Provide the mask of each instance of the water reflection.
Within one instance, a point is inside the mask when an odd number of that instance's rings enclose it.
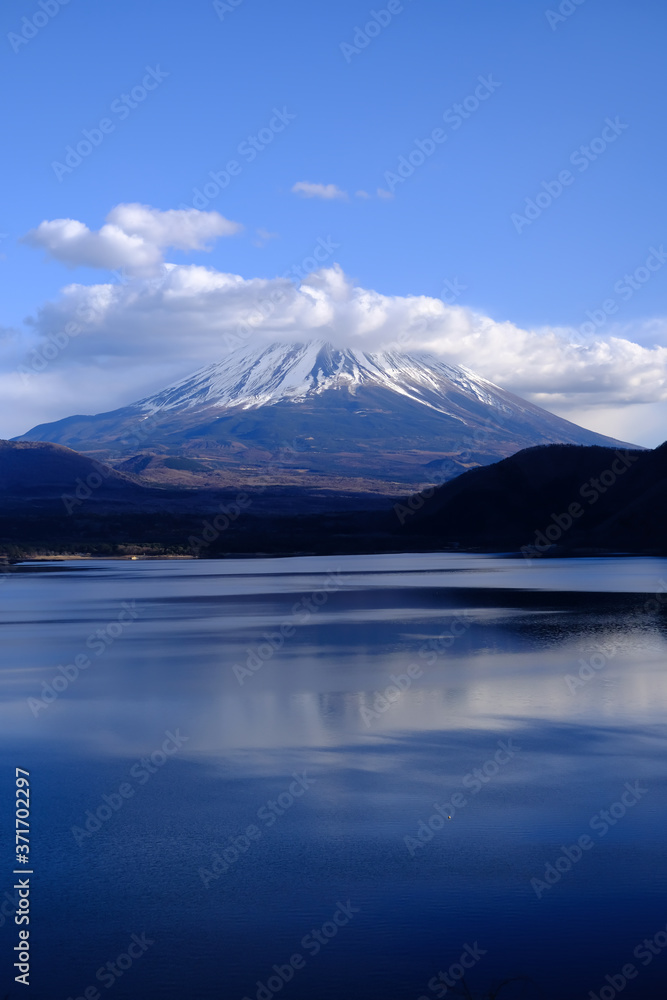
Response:
[[[350,927],[288,984],[291,998],[433,996],[426,983],[476,939],[489,954],[470,977],[480,987],[497,975],[527,973],[539,981],[542,993],[518,992],[507,996],[586,996],[644,936],[664,926],[665,716],[667,701],[665,611],[651,596],[664,593],[667,564],[659,559],[522,562],[469,556],[422,555],[220,562],[102,562],[24,568],[3,586],[0,665],[0,742],[6,773],[17,764],[34,769],[40,805],[36,826],[44,891],[36,910],[46,938],[34,997],[77,996],[129,933],[152,927],[157,943],[131,976],[113,986],[118,998],[254,996],[261,981],[349,896],[361,908]],[[650,792],[570,871],[539,900],[529,884],[562,849],[588,831],[591,818],[617,800],[627,782],[643,781]],[[136,762],[159,749],[168,729],[188,739],[91,839],[76,845],[70,830],[132,774]],[[252,822],[262,835],[224,874],[206,884],[198,874]],[[465,806],[411,854],[405,844],[456,791],[467,798]],[[311,775],[312,784],[267,826],[259,811],[286,794],[295,773]],[[661,975],[657,962],[633,984],[634,998],[653,998]],[[489,762],[508,739],[521,749],[496,771]],[[118,625],[123,607],[133,612]]]

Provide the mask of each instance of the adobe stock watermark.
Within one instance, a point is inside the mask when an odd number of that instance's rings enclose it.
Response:
[[[326,238],[319,237],[308,255],[303,258],[298,265],[294,264],[280,276],[288,279],[296,284],[300,283],[312,273],[320,269],[325,262],[331,258],[335,251],[342,245],[333,241],[329,234]]]
[[[339,901],[335,904],[337,908],[330,919],[317,928],[313,928],[301,939],[300,946],[310,957],[314,957],[336,937],[341,929],[349,924],[354,915],[362,911],[348,900],[345,904]],[[270,1000],[283,989],[286,984],[291,982],[297,972],[306,967],[307,959],[299,952],[295,952],[285,964],[273,964],[271,973],[265,981],[257,980],[253,999],[246,994],[242,1000]]]
[[[59,666],[58,671],[49,682],[42,682],[41,698],[28,697],[27,704],[35,718],[57,700],[94,662],[88,654],[81,652],[76,655],[71,663]],[[127,627],[139,617],[135,601],[122,602],[122,609],[115,620],[91,633],[88,637],[85,645],[87,650],[93,652],[96,657],[102,656],[124,633]]]
[[[575,182],[577,176],[568,169],[562,169],[557,176],[557,180],[541,181],[541,190],[532,198],[526,198],[522,213],[511,213],[510,218],[517,234],[521,234],[526,227],[530,226],[563,194],[564,190]],[[594,137],[587,145],[582,144],[570,154],[569,162],[582,173],[606,151],[630,125],[621,122],[618,116],[613,119],[607,117],[599,136]]]
[[[128,800],[134,797],[136,789],[130,781],[124,781],[111,793],[102,795],[102,801],[94,810],[86,810],[83,826],[71,826],[71,832],[75,841],[79,847],[97,832],[116,814],[120,811]],[[165,731],[165,738],[160,747],[133,764],[129,771],[129,777],[139,786],[145,785],[182,747],[191,737],[180,734],[180,728],[175,732]]]
[[[597,672],[603,669],[616,654],[620,648],[618,644],[609,643],[605,645],[599,645],[596,651],[586,659],[579,658],[580,667],[577,678],[570,674],[565,675],[564,680],[571,694],[576,694],[578,688],[582,687],[595,676]]]
[[[240,518],[243,512],[248,510],[252,504],[252,499],[246,492],[239,492],[236,496],[234,501],[228,504],[221,503],[218,507],[218,512],[209,519],[203,521],[201,534],[188,536],[188,545],[194,557],[199,557],[202,551],[218,540],[227,529]],[[290,446],[286,441],[275,459],[263,469],[263,474],[268,477],[283,469],[288,461],[288,456],[291,458],[298,453],[295,439]],[[260,484],[253,488],[254,494],[262,494],[269,486]]]
[[[558,10],[548,9],[545,12],[545,16],[552,31],[556,30],[560,23],[564,23],[574,14],[586,0],[562,0],[557,9]]]
[[[361,705],[360,715],[369,729],[372,722],[378,720],[410,690],[412,683],[423,675],[423,666],[414,662],[409,664],[404,673],[390,675],[390,683],[381,692],[375,691],[371,705]],[[442,631],[439,636],[434,637],[423,644],[419,651],[419,657],[426,661],[427,666],[433,666],[437,661],[472,624],[472,619],[465,612],[455,617],[448,629]]]
[[[438,147],[447,141],[448,133],[441,127],[435,127],[425,139],[415,139],[413,147],[406,155],[399,156],[395,171],[384,171],[384,181],[388,194],[394,194],[397,187],[411,177],[435,152]],[[454,104],[443,113],[442,118],[452,131],[457,131],[480,107],[487,100],[500,88],[501,83],[494,80],[491,73],[486,77],[479,75],[478,83],[473,92],[467,95],[462,102]]]
[[[583,858],[584,854],[593,849],[596,842],[589,834],[581,834],[575,843],[568,846],[561,844],[561,854],[552,862],[546,864],[542,878],[531,878],[530,884],[538,899],[542,898],[545,892],[550,889]],[[611,829],[647,794],[648,789],[641,786],[638,780],[632,784],[626,782],[618,800],[614,802],[606,809],[601,810],[592,816],[588,825],[591,830],[597,833],[599,839],[604,838]]]
[[[412,495],[406,499],[405,503],[397,503],[393,505],[393,510],[401,526],[403,526],[408,517],[412,516],[425,505],[425,503],[435,495],[437,486],[446,481],[442,472],[434,474],[434,485],[428,487]]]
[[[75,480],[76,488],[73,494],[62,494],[61,499],[68,516],[72,515],[76,507],[80,506],[93,495],[94,491],[98,489],[108,478],[114,474],[114,470],[109,466],[102,465],[93,461],[94,471],[90,473],[83,480],[80,476]]]
[[[50,363],[56,359],[84,329],[83,324],[71,321],[67,323],[63,330],[47,335],[46,342],[31,350],[32,355],[29,366],[23,364],[18,366],[16,371],[20,376],[24,386],[28,384],[30,380],[47,369]]]
[[[468,433],[461,439],[462,451],[458,453],[457,458],[460,464],[471,464],[478,467],[479,463],[474,456],[474,452],[483,451],[487,446],[491,435],[496,433],[498,427],[505,429],[511,428],[510,418],[497,411],[492,417],[485,417],[472,433]]]
[[[667,253],[662,245],[658,248],[650,247],[648,255],[644,261],[632,271],[626,273],[614,283],[613,289],[620,298],[623,304],[628,302],[652,277],[655,273],[661,269],[667,260]],[[606,323],[608,319],[619,311],[620,306],[618,300],[610,297],[604,300],[598,309],[586,310],[587,320],[578,327],[576,332],[580,338],[579,342],[584,342],[585,338],[594,334]]]
[[[585,509],[577,500],[568,505],[567,511],[559,514],[552,512],[549,524],[544,529],[535,531],[533,544],[521,546],[520,550],[524,558],[528,560],[541,557],[572,528],[576,520],[583,516]],[[627,471],[641,456],[628,451],[622,452],[618,449],[615,453],[616,457],[609,468],[582,484],[579,490],[579,496],[587,501],[589,506],[593,506]]]
[[[282,108],[274,107],[270,121],[255,134],[247,136],[237,147],[237,155],[243,158],[246,164],[250,164],[273,142],[277,135],[283,132],[297,116],[290,113],[284,105]],[[238,177],[243,169],[243,164],[236,159],[230,159],[220,171],[209,171],[209,179],[202,186],[193,188],[193,196],[190,204],[181,203],[178,208],[185,209],[194,208],[203,210],[229,186],[233,178]]]
[[[143,103],[151,92],[155,91],[170,74],[166,71],[161,70],[159,64],[154,67],[146,66],[146,72],[141,81],[133,87],[129,93],[123,93],[110,104],[110,112],[117,117],[117,122],[106,116],[100,119],[96,127],[81,130],[83,137],[74,145],[68,145],[65,149],[64,161],[53,160],[51,166],[58,181],[62,182],[64,176],[73,173],[92,152],[102,144],[107,136],[115,131],[118,123],[127,119],[133,111]]]
[[[496,433],[498,428],[509,429],[510,425],[509,418],[497,411],[492,417],[484,417],[474,431],[466,433],[459,442],[461,449],[456,455],[456,460],[444,459],[440,464],[440,468],[431,474],[430,483],[437,486],[449,481],[457,476],[468,467],[472,468],[480,465],[479,452],[483,453],[489,442],[491,435]],[[425,502],[434,495],[429,485],[410,497],[406,503],[395,506],[394,510],[401,525],[410,516],[423,507]]]
[[[44,372],[69,346],[73,339],[77,338],[84,330],[86,324],[94,323],[101,315],[101,310],[86,304],[77,306],[75,314],[77,320],[68,322],[62,330],[47,335],[46,341],[38,347],[31,349],[31,358],[28,365],[19,365],[16,370],[24,385],[28,384],[31,378]],[[123,268],[112,272],[115,280],[122,284],[126,284],[129,280]]]
[[[135,448],[140,448],[146,441],[150,440],[151,435],[158,429],[158,421],[156,413],[150,413],[131,424],[132,430],[129,436],[120,438],[118,442],[126,447]],[[118,451],[115,456],[118,456]]]
[[[250,507],[252,502],[247,493],[239,492],[236,496],[234,501],[228,504],[222,503],[218,505],[218,512],[209,519],[204,520],[201,536],[191,535],[188,540],[188,544],[193,556],[199,557],[203,549],[208,548],[211,544],[219,539],[222,533],[228,529],[241,515],[242,511]]]
[[[464,291],[468,290],[468,285],[462,284],[457,275],[452,279],[444,279],[442,287],[439,296],[442,301],[448,305],[453,305],[456,300],[461,296]]]
[[[0,929],[4,926],[8,918],[10,921],[10,925],[14,927],[14,919],[19,903],[19,894],[17,889],[11,894],[5,890],[3,899],[0,905]]]
[[[97,970],[95,976],[96,981],[106,989],[110,989],[134,964],[141,957],[155,944],[154,940],[148,938],[146,932],[140,934],[132,933],[124,952],[120,953],[113,961],[108,961]],[[101,1000],[102,994],[94,984],[83,989],[78,997],[69,996],[66,1000]]]
[[[414,325],[401,331],[396,338],[387,344],[382,346],[382,350],[387,352],[404,350],[414,343],[416,336],[427,331],[428,323],[424,317],[420,317]],[[451,278],[443,278],[439,298],[447,305],[453,305],[460,296],[468,289],[468,285],[462,283],[458,276]]]
[[[230,836],[224,846],[214,853],[209,868],[200,867],[198,873],[205,888],[209,889],[212,883],[231,870],[243,856],[247,854],[253,844],[262,839],[262,829],[254,822],[247,826],[242,833]],[[263,823],[265,829],[269,829],[316,783],[316,779],[308,776],[307,770],[300,773],[294,772],[290,784],[277,795],[275,799],[270,799],[257,810],[256,818]]]
[[[241,687],[249,677],[254,676],[273,656],[284,644],[286,639],[292,638],[296,633],[297,628],[307,624],[315,614],[321,611],[328,601],[331,594],[340,591],[348,581],[338,569],[327,574],[326,583],[319,589],[314,591],[308,596],[303,596],[293,605],[290,617],[280,624],[279,629],[273,632],[265,632],[263,636],[264,642],[246,650],[247,656],[244,665],[236,663],[231,667]]]
[[[71,0],[39,0],[38,8],[30,17],[26,16],[22,17],[20,33],[14,32],[8,33],[7,38],[11,47],[16,54],[44,28],[60,11],[61,7],[67,5]]]
[[[431,485],[426,486],[405,499],[403,503],[394,503],[393,510],[401,527],[405,524],[406,520],[424,507],[428,500],[436,495],[437,488],[457,475],[461,472],[461,467],[450,460],[445,458],[438,469],[433,470],[431,476]],[[470,460],[471,455],[468,449],[459,454],[459,462],[463,463]]]
[[[577,676],[566,674],[564,680],[571,694],[576,694],[579,689],[583,687],[597,674],[606,667],[609,662],[616,654],[620,647],[618,643],[611,643],[601,647],[586,660],[581,657],[578,662],[580,666]],[[646,600],[641,606],[634,609],[634,614],[647,613],[654,613],[667,603],[667,581],[662,580],[658,581],[660,588],[653,597]]]
[[[287,300],[287,290],[282,287],[274,288],[267,296],[260,298],[239,323],[235,332],[225,334],[222,338],[226,348],[231,351],[245,345],[257,328],[261,327],[275,312],[279,305]],[[280,276],[297,285],[305,279],[308,275],[321,268],[341,245],[329,235],[325,238],[319,237],[309,253],[298,264],[294,264]]]
[[[440,971],[428,981],[427,987],[437,998],[441,1000],[463,980],[466,973],[476,966],[481,959],[487,954],[487,950],[481,948],[476,940],[473,945],[465,943],[458,961],[449,966],[447,972]],[[417,1000],[433,1000],[422,994]]]
[[[587,1000],[612,1000],[625,989],[630,982],[638,977],[640,970],[632,963],[628,962],[623,965],[619,973],[605,975],[606,984],[596,991],[590,990]],[[646,938],[633,948],[633,958],[641,962],[642,967],[648,967],[657,956],[661,955],[667,946],[667,927],[662,928],[651,938]]]
[[[410,857],[414,857],[418,850],[423,850],[426,844],[433,840],[434,836],[444,828],[446,821],[452,820],[457,811],[466,808],[470,800],[459,790],[450,795],[450,800],[444,803],[433,803],[434,813],[425,821],[420,818],[415,836],[406,835],[403,839]],[[509,762],[520,752],[521,748],[513,743],[513,737],[507,741],[497,740],[498,750],[479,767],[473,769],[461,779],[461,785],[470,792],[471,797],[477,795],[500,771]]]
[[[355,25],[355,29],[352,42],[340,42],[339,48],[345,60],[349,65],[354,55],[358,55],[370,45],[371,41],[379,35],[392,21],[394,17],[402,13],[405,9],[401,0],[389,0],[385,8],[381,8],[379,11],[374,9],[369,12],[369,19],[363,26]]]
[[[213,0],[213,7],[220,21],[224,21],[226,15],[234,12],[246,0]]]

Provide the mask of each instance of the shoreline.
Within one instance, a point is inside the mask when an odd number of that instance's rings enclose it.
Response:
[[[478,555],[500,559],[518,559],[529,564],[533,564],[556,559],[629,558],[665,558],[665,553],[660,551],[628,551],[587,549],[576,551],[562,551],[546,552],[537,557],[528,558],[519,550],[499,550],[470,548],[424,549],[413,549],[377,550],[364,552],[354,551],[325,552],[315,551],[232,552],[204,558],[188,554],[151,554],[129,555],[83,554],[79,553],[65,554],[32,555],[10,560],[0,561],[0,573],[21,565],[43,563],[102,561],[182,561],[211,562],[233,560],[271,559],[360,556],[433,554],[469,556]]]

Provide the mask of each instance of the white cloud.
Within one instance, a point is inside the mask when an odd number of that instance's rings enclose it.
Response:
[[[345,200],[348,198],[347,192],[343,191],[334,184],[327,184],[313,183],[301,181],[294,184],[292,188],[292,192],[300,195],[305,198],[318,198],[326,200],[342,199]]]
[[[253,245],[260,248],[264,246],[270,240],[279,238],[279,234],[262,228],[256,229],[257,238],[253,241]]]
[[[163,259],[158,248],[145,242],[141,237],[129,235],[114,225],[104,225],[96,233],[80,222],[69,218],[43,222],[24,236],[21,241],[32,247],[44,249],[49,256],[71,267],[84,266],[114,270],[123,267],[136,272],[148,271],[155,268]]]
[[[220,359],[236,343],[319,338],[371,350],[389,346],[401,351],[430,351],[452,364],[462,364],[523,397],[594,429],[640,443],[658,443],[667,407],[667,347],[637,344],[642,334],[618,327],[583,344],[572,330],[557,328],[525,329],[428,296],[389,296],[353,285],[337,265],[311,274],[298,288],[286,279],[248,279],[196,265],[167,265],[158,279],[133,279],[125,284],[69,285],[57,300],[43,305],[24,337],[0,340],[0,397],[5,403],[0,435],[19,434],[38,422],[81,412],[97,412],[123,405],[204,364]],[[56,337],[73,321],[79,331],[41,373],[22,383],[12,371],[19,363],[28,367],[50,338]],[[657,328],[667,329],[667,322],[653,321],[650,326],[654,345]],[[639,433],[644,425],[650,437]]]
[[[24,236],[21,241],[33,247],[44,249],[49,256],[71,267],[83,266],[113,270],[122,269],[133,275],[146,276],[157,274],[164,259],[164,251],[169,247],[184,250],[209,250],[210,242],[218,237],[232,235],[241,229],[239,224],[226,219],[217,212],[205,212],[194,209],[183,209],[162,211],[140,204],[119,204],[108,214],[106,223],[97,231],[92,231],[84,223],[71,219],[59,219],[43,222]]]
[[[138,203],[117,205],[107,216],[107,221],[118,226],[125,233],[138,236],[160,248],[172,247],[183,250],[210,250],[209,242],[223,236],[235,235],[242,228],[240,224],[228,220],[215,211],[202,211],[193,208],[162,211]]]

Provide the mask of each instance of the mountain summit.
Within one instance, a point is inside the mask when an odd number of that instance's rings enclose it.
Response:
[[[385,389],[456,418],[457,401],[453,398],[447,399],[447,389],[455,388],[481,402],[498,405],[494,393],[503,393],[495,385],[465,368],[450,366],[429,355],[411,355],[388,351],[369,353],[356,349],[338,349],[324,341],[314,341],[304,344],[274,343],[262,349],[248,349],[237,352],[222,361],[206,367],[137,404],[150,411],[206,405],[223,407],[240,406],[246,409],[276,404],[282,401],[302,402],[331,390],[343,390],[353,399],[367,388]]]
[[[489,464],[529,446],[553,443],[619,445],[616,441],[572,424],[506,391],[464,367],[451,366],[431,355],[339,349],[322,340],[243,348],[148,397],[121,409],[92,416],[75,416],[34,428],[18,440],[55,442],[113,463],[116,467],[161,481],[257,484],[262,482],[339,487],[383,488],[413,486],[449,479],[470,467]]]

